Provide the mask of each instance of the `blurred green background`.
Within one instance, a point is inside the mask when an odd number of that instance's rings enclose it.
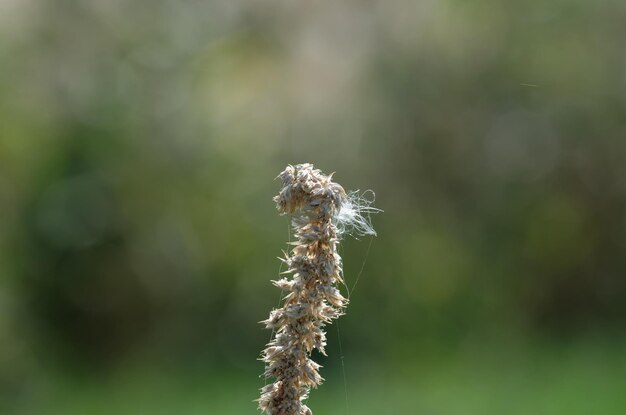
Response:
[[[278,215],[271,199],[280,185],[272,179],[289,163],[312,162],[349,189],[373,189],[383,213],[373,218],[379,237],[346,238],[342,247],[347,283],[352,286],[363,268],[346,315],[329,329],[329,357],[321,360],[326,383],[309,398],[315,414],[479,414],[626,414],[626,48],[626,3],[620,0],[535,0],[502,2],[491,0],[287,1],[111,0],[0,0],[0,414],[254,414],[262,367],[257,357],[270,336],[259,323],[277,303],[279,292],[268,282],[279,273],[279,255],[289,237],[289,220]]]

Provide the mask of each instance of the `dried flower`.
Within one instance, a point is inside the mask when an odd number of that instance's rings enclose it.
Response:
[[[310,389],[319,386],[323,380],[318,371],[320,366],[309,358],[313,349],[317,349],[325,355],[326,337],[324,326],[342,315],[348,301],[335,286],[343,282],[341,257],[336,253],[340,237],[344,231],[351,230],[360,235],[375,234],[370,222],[362,215],[377,212],[371,203],[356,192],[348,194],[340,185],[332,181],[332,174],[327,176],[310,164],[301,164],[294,166],[289,165],[278,177],[282,180],[282,189],[274,199],[281,214],[301,214],[291,221],[297,238],[291,253],[281,260],[289,267],[285,273],[292,274],[291,280],[284,278],[272,283],[287,292],[282,308],[272,310],[268,319],[262,322],[266,327],[274,331],[275,335],[263,352],[261,360],[266,364],[264,377],[275,378],[274,383],[264,386],[258,400],[260,409],[269,415],[312,415],[311,411],[303,402],[308,396]]]

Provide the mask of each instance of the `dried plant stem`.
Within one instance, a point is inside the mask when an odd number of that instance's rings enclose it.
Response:
[[[347,301],[336,287],[338,283],[343,283],[341,259],[337,252],[341,230],[351,225],[374,232],[368,222],[359,213],[375,211],[367,203],[360,208],[354,202],[361,199],[350,198],[341,186],[331,180],[332,175],[326,176],[309,164],[303,164],[288,167],[279,175],[283,186],[279,194],[274,199],[281,214],[301,213],[291,221],[297,240],[291,243],[296,246],[282,259],[288,267],[286,273],[292,275],[291,279],[283,278],[272,283],[287,293],[282,307],[271,311],[269,318],[262,322],[276,333],[261,355],[266,365],[264,376],[276,380],[261,389],[261,396],[258,400],[260,409],[270,415],[312,415],[311,410],[303,403],[312,387],[317,387],[323,380],[317,370],[321,367],[309,357],[314,348],[325,354],[326,337],[324,326],[343,314]]]

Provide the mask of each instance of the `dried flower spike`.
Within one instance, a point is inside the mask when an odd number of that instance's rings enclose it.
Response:
[[[282,308],[272,310],[268,319],[262,322],[268,329],[272,329],[275,335],[263,352],[261,360],[266,364],[264,376],[276,380],[261,389],[261,396],[258,400],[260,409],[269,415],[312,415],[311,411],[303,402],[308,396],[309,390],[318,386],[323,380],[317,370],[321,367],[309,357],[314,348],[325,354],[326,337],[324,326],[341,315],[348,302],[342,295],[337,287],[337,283],[343,283],[341,258],[336,251],[342,231],[352,230],[361,235],[369,234],[376,235],[368,219],[362,215],[377,212],[370,202],[356,192],[348,194],[340,185],[332,181],[332,174],[327,176],[310,164],[301,164],[294,166],[289,165],[278,177],[282,180],[282,190],[274,199],[281,214],[300,214],[291,221],[297,239],[290,254],[281,260],[289,267],[285,273],[293,275],[290,279],[285,278],[271,282],[287,293]]]

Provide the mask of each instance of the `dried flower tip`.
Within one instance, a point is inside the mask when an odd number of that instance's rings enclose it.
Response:
[[[289,165],[278,177],[282,180],[283,187],[274,199],[281,214],[300,212],[292,221],[296,240],[290,244],[295,247],[283,258],[279,258],[288,268],[283,274],[291,274],[291,278],[282,278],[271,283],[287,293],[283,300],[283,307],[271,311],[268,319],[262,322],[268,329],[272,329],[275,335],[261,355],[261,360],[265,362],[264,377],[276,379],[273,383],[262,388],[258,401],[260,409],[268,415],[312,415],[311,410],[302,402],[307,399],[309,390],[321,384],[323,379],[318,372],[321,366],[309,359],[314,348],[325,354],[326,338],[324,327],[342,314],[348,302],[335,285],[342,282],[342,262],[337,250],[339,240],[342,233],[353,233],[357,235],[376,235],[370,220],[370,214],[381,211],[371,206],[374,198],[368,199],[357,191],[347,194],[340,185],[332,181],[332,175],[325,175],[310,164]]]

